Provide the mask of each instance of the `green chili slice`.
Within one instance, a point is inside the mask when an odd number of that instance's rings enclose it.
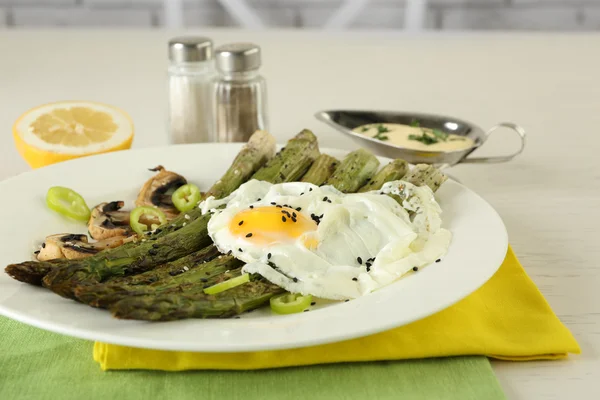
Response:
[[[79,221],[88,221],[91,213],[90,210],[82,196],[68,188],[56,186],[49,189],[46,196],[46,203],[49,208],[59,213],[60,214]]]
[[[312,296],[308,295],[304,296],[300,294],[285,293],[274,297],[270,299],[270,306],[273,311],[278,314],[290,314],[302,312],[308,308],[311,304],[312,300]]]
[[[196,185],[192,184],[185,184],[177,189],[172,195],[172,201],[175,207],[181,212],[186,212],[192,210],[200,201],[201,197],[201,193],[199,189]]]
[[[147,231],[154,230],[160,226],[167,223],[167,219],[164,213],[159,209],[151,207],[145,206],[141,206],[143,207],[138,207],[132,210],[130,214],[130,226],[135,232],[139,234],[143,234]],[[161,223],[158,224],[151,224],[149,226],[140,222],[140,220],[143,216],[147,216],[154,217]]]
[[[211,295],[217,294],[235,287],[250,281],[249,274],[246,273],[239,276],[220,283],[214,285],[204,289],[204,293]]]

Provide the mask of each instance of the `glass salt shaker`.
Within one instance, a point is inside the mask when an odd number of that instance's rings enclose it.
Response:
[[[209,142],[216,142],[212,122],[212,103],[211,99],[215,73],[212,41],[205,37],[176,37],[169,41],[168,89],[169,93],[169,136],[171,144]]]
[[[268,129],[266,93],[266,80],[258,74],[261,63],[261,54],[260,47],[251,43],[233,43],[218,47],[215,51],[215,57],[218,76],[215,83],[213,99],[214,117],[214,126],[218,142],[246,142],[255,131]]]

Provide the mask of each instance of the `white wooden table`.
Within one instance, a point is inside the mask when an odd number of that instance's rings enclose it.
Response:
[[[526,127],[529,135],[526,151],[511,163],[492,165],[466,165],[453,168],[450,173],[483,196],[497,209],[507,225],[512,245],[528,271],[562,321],[571,329],[583,349],[583,355],[556,362],[493,362],[494,368],[509,399],[600,399],[600,250],[598,229],[600,210],[600,35],[502,34],[462,34],[414,37],[375,33],[351,34],[312,32],[247,32],[224,30],[197,33],[213,37],[217,43],[232,41],[256,41],[264,50],[264,75],[268,78],[272,132],[282,142],[304,127],[315,130],[323,146],[349,148],[356,146],[312,118],[315,111],[328,108],[363,108],[424,111],[454,115],[476,122],[485,128],[506,119]],[[14,148],[10,131],[13,121],[24,111],[39,104],[66,99],[95,100],[114,104],[130,112],[136,124],[135,147],[165,145],[165,96],[166,42],[175,32],[145,31],[64,31],[0,31],[0,127],[0,180],[28,170]],[[480,151],[487,154],[507,152],[518,146],[515,137],[499,135]]]

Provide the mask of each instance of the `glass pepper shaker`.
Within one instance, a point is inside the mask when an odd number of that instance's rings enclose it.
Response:
[[[169,93],[169,136],[171,144],[209,142],[217,141],[213,130],[212,104],[211,97],[215,73],[212,41],[205,37],[176,37],[169,41],[168,89]]]
[[[268,130],[266,91],[266,80],[258,73],[261,65],[261,51],[259,46],[251,43],[233,43],[218,47],[215,51],[215,57],[218,76],[215,83],[213,96],[214,118],[214,126],[218,142],[246,142],[255,130]]]

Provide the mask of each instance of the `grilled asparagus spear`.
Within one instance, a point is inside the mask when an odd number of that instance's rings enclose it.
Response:
[[[103,281],[110,277],[143,272],[163,263],[179,258],[198,250],[210,243],[206,228],[211,215],[206,214],[192,221],[180,230],[158,238],[153,241],[148,240],[132,248],[123,246],[110,252],[101,252],[96,256],[80,260],[65,267],[53,270],[44,277],[42,284],[64,297],[74,298],[73,288],[80,284],[91,284]],[[295,180],[299,178],[296,174],[305,172],[315,158],[318,153],[318,145],[313,134],[309,132],[304,131],[291,140],[285,148],[263,168],[274,174],[265,176],[278,182],[290,179]],[[275,172],[278,166],[286,175]],[[302,165],[307,165],[307,167],[297,167]]]
[[[284,291],[284,290],[264,280],[258,280],[249,282],[216,295],[207,295],[203,293],[188,294],[184,293],[167,293],[156,296],[136,296],[125,298],[113,305],[110,309],[113,315],[118,318],[154,321],[165,321],[189,318],[226,318],[257,308],[268,302],[271,297]]]
[[[404,176],[403,180],[418,186],[428,186],[435,193],[439,188],[448,178],[443,172],[431,165],[425,164],[418,164]]]
[[[261,169],[254,174],[251,179],[263,180],[273,183],[289,182],[296,181],[304,175],[311,165],[319,155],[318,142],[314,134],[308,130],[303,130],[284,148]],[[303,157],[298,157],[299,153]]]
[[[408,171],[408,166],[407,162],[401,159],[397,159],[392,161],[385,166],[366,184],[357,191],[360,193],[380,189],[384,183],[388,182],[402,179]]]
[[[158,320],[168,320],[188,318],[199,318],[226,317],[261,306],[273,296],[284,291],[275,285],[261,281],[252,281],[213,297],[200,293],[191,294],[190,291],[198,292],[198,286],[192,290],[164,292],[157,295],[135,295],[125,296],[117,302],[109,306],[114,315],[119,318],[130,319]],[[343,174],[338,174],[333,186],[339,189],[344,187],[355,192],[360,186],[357,182],[363,182],[372,177],[378,167],[373,162],[374,156],[366,151],[352,152],[342,161],[341,165],[346,165]],[[153,290],[160,289],[166,286],[156,282]]]
[[[182,267],[185,271],[174,276],[163,277],[161,280],[149,285],[106,284],[102,284],[90,286],[78,286],[75,290],[77,299],[87,304],[97,307],[105,308],[126,297],[143,295],[160,294],[169,291],[201,291],[205,287],[210,286],[220,279],[226,272],[240,267],[242,262],[229,255],[221,255],[207,262],[200,262],[196,264],[192,264]]]
[[[340,163],[336,158],[326,154],[321,154],[314,162],[310,168],[302,178],[300,182],[309,182],[319,186],[325,183],[331,176]]]
[[[342,192],[347,193],[351,193],[355,192],[367,182],[376,172],[380,164],[378,159],[371,153],[364,149],[360,149],[350,153],[343,159],[341,163],[336,169],[333,174],[325,183],[335,187]],[[347,179],[350,175],[353,179]]]

